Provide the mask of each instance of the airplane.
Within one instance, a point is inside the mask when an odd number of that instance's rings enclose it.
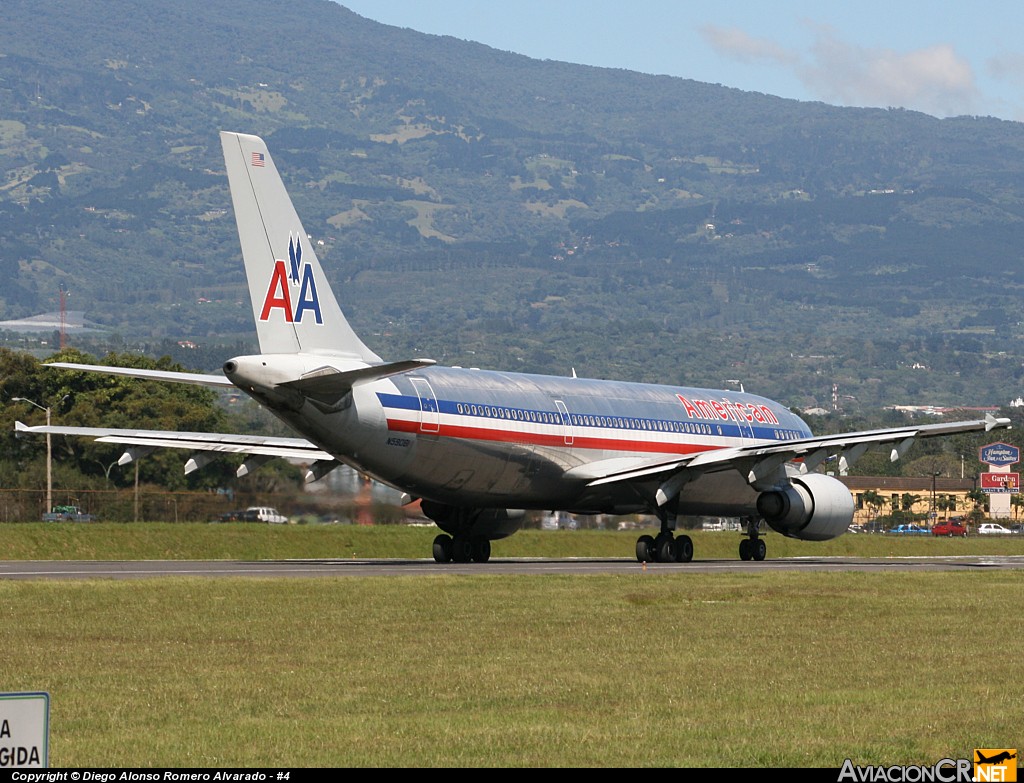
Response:
[[[527,510],[614,515],[651,514],[659,521],[659,533],[639,535],[634,552],[639,562],[689,562],[694,554],[691,537],[676,532],[680,515],[735,517],[746,524],[738,556],[757,561],[765,559],[764,525],[790,538],[825,541],[846,533],[855,512],[851,494],[839,480],[816,470],[828,460],[843,472],[870,448],[888,448],[895,462],[917,439],[1009,427],[1009,419],[995,418],[909,426],[816,437],[805,422],[781,403],[746,392],[646,384],[440,366],[427,357],[385,361],[357,336],[342,313],[264,140],[251,134],[220,133],[260,351],[225,361],[222,376],[56,362],[51,367],[242,390],[295,430],[297,438],[211,433],[16,425],[18,431],[85,436],[126,446],[121,465],[161,447],[191,450],[185,473],[198,469],[220,454],[246,454],[239,476],[278,456],[306,461],[309,482],[344,464],[402,493],[403,502],[421,501],[421,509],[440,529],[430,552],[437,562],[488,562],[492,543],[520,529]]]
[[[989,764],[998,765],[1002,763],[1016,758],[1016,754],[1005,750],[997,754],[990,758],[984,756],[980,751],[976,749],[975,753],[977,757],[976,763],[981,764]]]

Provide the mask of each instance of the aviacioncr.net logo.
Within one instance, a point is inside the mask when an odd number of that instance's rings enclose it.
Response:
[[[850,759],[845,759],[837,780],[842,783],[971,783],[972,763],[967,759],[943,759],[930,766],[915,765],[911,766],[896,765],[892,766],[855,766]]]

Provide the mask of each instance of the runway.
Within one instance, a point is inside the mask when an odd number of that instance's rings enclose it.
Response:
[[[614,575],[683,576],[688,574],[747,573],[755,574],[783,571],[943,571],[1024,568],[1023,556],[892,557],[880,558],[818,557],[769,559],[761,562],[733,560],[696,560],[690,563],[642,564],[633,559],[615,558],[548,559],[540,558],[499,558],[483,564],[439,564],[429,559],[321,559],[242,561],[0,561],[0,580],[134,579],[172,577],[204,577],[295,578],[470,575]]]

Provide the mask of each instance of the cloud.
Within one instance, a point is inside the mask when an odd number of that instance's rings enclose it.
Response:
[[[841,41],[829,27],[818,27],[809,60],[801,63],[796,72],[804,83],[824,100],[849,105],[896,106],[918,110],[938,116],[949,116],[972,113],[980,97],[971,65],[948,44],[940,44],[908,52],[899,52],[891,49],[863,47]]]
[[[946,43],[907,52],[900,52],[892,49],[864,47],[844,41],[828,26],[810,24],[814,39],[808,51],[803,55],[767,39],[754,37],[737,28],[702,27],[701,34],[711,47],[722,56],[742,63],[781,66],[792,72],[816,98],[829,103],[852,106],[901,107],[920,111],[940,117],[971,114],[981,99],[971,64]]]
[[[725,28],[712,25],[705,25],[700,28],[700,34],[714,50],[723,56],[743,63],[761,63],[766,62],[784,65],[794,65],[798,63],[799,56],[768,39],[756,38],[737,28]]]

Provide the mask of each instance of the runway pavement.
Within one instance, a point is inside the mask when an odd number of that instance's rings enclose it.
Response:
[[[129,579],[171,577],[247,577],[270,578],[294,577],[315,578],[322,577],[417,576],[463,574],[578,575],[594,574],[615,575],[683,576],[687,574],[736,573],[763,573],[777,571],[944,571],[986,569],[1024,569],[1024,556],[958,556],[954,557],[897,557],[877,558],[817,557],[769,559],[761,562],[733,560],[696,560],[690,563],[642,564],[633,559],[596,558],[566,559],[518,558],[496,559],[484,564],[441,564],[425,559],[322,559],[241,561],[0,561],[0,579],[66,580],[71,579]]]

